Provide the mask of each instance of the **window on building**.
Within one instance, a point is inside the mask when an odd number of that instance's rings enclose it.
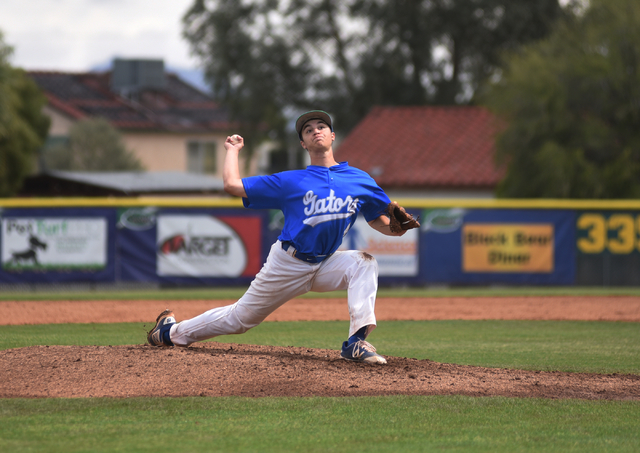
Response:
[[[217,173],[216,143],[212,141],[189,141],[187,148],[187,169],[189,173],[206,174]]]

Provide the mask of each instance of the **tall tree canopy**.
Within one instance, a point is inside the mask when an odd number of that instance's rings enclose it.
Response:
[[[640,4],[636,0],[592,0],[589,8],[559,26],[549,38],[509,55],[501,78],[490,85],[481,97],[489,108],[505,121],[506,128],[497,141],[498,157],[508,164],[508,172],[499,189],[499,196],[511,197],[588,198],[639,198],[640,193]]]
[[[408,105],[465,103],[471,99],[479,83],[496,68],[499,52],[547,35],[554,21],[563,12],[556,0],[342,0],[196,0],[184,18],[184,33],[194,52],[201,60],[216,97],[230,107],[232,113],[249,127],[244,133],[250,137],[256,132],[285,140],[286,126],[297,113],[312,108],[329,110],[335,117],[336,127],[342,132],[348,131],[363,118],[373,105]]]
[[[35,83],[20,69],[12,67],[8,61],[13,49],[6,45],[0,31],[0,197],[13,196],[20,188],[24,178],[34,169],[36,153],[43,143],[47,135],[50,123],[49,118],[42,113],[42,108],[46,103],[46,99]]]
[[[143,170],[143,166],[134,154],[125,147],[121,134],[106,120],[102,118],[87,118],[74,123],[69,130],[69,138],[67,143],[58,145],[48,150],[43,156],[45,165],[49,170],[99,171],[138,171]]]

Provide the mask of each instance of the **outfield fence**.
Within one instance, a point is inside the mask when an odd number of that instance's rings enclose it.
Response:
[[[247,285],[259,270],[283,225],[284,219],[280,211],[256,211],[243,208],[240,199],[222,198],[43,198],[39,199],[0,199],[0,284],[95,284],[181,286],[224,286]],[[381,286],[470,285],[541,285],[640,286],[640,201],[608,200],[527,200],[407,199],[397,201],[421,219],[421,228],[410,231],[400,238],[383,236],[371,228],[359,217],[345,236],[342,249],[363,249],[377,258]]]

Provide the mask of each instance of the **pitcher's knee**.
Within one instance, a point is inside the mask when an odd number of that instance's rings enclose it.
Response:
[[[360,251],[359,253],[360,259],[366,263],[371,263],[377,266],[377,262],[375,258],[376,257],[374,257],[368,253],[363,251]]]
[[[366,252],[362,251],[358,252],[358,258],[359,266],[362,267],[369,267],[373,270],[377,272],[378,266],[377,260],[373,256]]]

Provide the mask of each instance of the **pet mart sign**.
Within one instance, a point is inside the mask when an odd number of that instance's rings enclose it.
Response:
[[[236,231],[226,223],[215,217],[208,215],[159,215],[157,221],[157,273],[161,276],[222,277],[237,277],[243,275],[248,263],[248,252],[243,241]]]
[[[554,229],[553,224],[490,224],[468,223],[463,226],[462,235],[462,263],[464,272],[526,272],[551,273],[554,269]]]
[[[107,221],[103,218],[2,218],[2,245],[1,256],[3,271],[96,271],[105,268],[107,263]]]

